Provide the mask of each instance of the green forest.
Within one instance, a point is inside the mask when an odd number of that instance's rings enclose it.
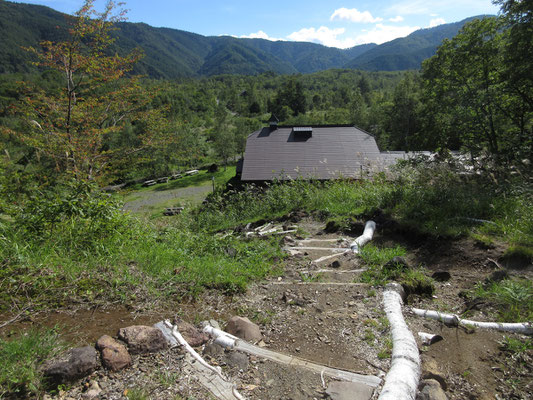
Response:
[[[117,52],[116,31],[124,21],[124,14],[111,1],[103,11],[95,10],[90,0],[70,19],[68,35],[23,48],[32,63],[28,70],[0,74],[0,312],[45,312],[81,304],[161,304],[164,298],[192,301],[207,289],[225,295],[244,292],[248,284],[279,272],[284,256],[279,241],[255,239],[244,241],[223,232],[302,210],[322,220],[361,221],[382,214],[425,237],[454,239],[468,236],[483,244],[504,243],[507,252],[533,260],[533,9],[530,1],[498,0],[500,16],[470,20],[453,38],[444,40],[434,55],[423,62],[421,70],[383,71],[337,68],[309,73],[269,71],[192,77],[160,78],[138,75],[135,67],[146,56],[142,48],[126,47]],[[422,160],[406,163],[395,181],[380,176],[368,181],[315,182],[311,181],[275,182],[262,187],[225,188],[221,182],[204,204],[188,208],[173,220],[123,213],[123,194],[108,194],[100,189],[107,185],[134,183],[217,164],[220,169],[234,164],[244,153],[247,135],[267,124],[272,113],[285,125],[353,124],[375,136],[381,150],[430,151],[438,153],[437,162]],[[0,399],[4,393],[31,397],[45,388],[35,370],[36,358],[21,366],[14,359],[11,371],[0,368]],[[450,157],[451,151],[464,153],[466,166],[457,166]],[[231,53],[237,63],[244,50],[235,45]],[[519,316],[531,320],[532,308],[528,305]],[[0,356],[9,359],[3,344]],[[481,226],[471,220],[492,221]]]

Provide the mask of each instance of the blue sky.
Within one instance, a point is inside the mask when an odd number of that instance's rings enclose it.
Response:
[[[456,22],[471,16],[483,14],[497,14],[499,9],[488,0],[450,0],[446,1],[424,0],[377,0],[371,1],[275,0],[266,1],[234,0],[128,0],[125,6],[129,10],[127,19],[131,22],[144,22],[152,26],[176,28],[204,35],[230,35],[238,37],[258,37],[274,40],[290,40],[320,43],[332,47],[346,48],[365,43],[382,43],[398,37],[403,37],[417,29],[431,27],[444,23]],[[34,0],[23,2],[45,5],[66,13],[72,13],[82,6],[82,0]],[[95,0],[97,9],[103,4],[105,0]]]

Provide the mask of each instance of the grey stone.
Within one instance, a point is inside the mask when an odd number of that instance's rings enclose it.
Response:
[[[241,370],[245,371],[248,369],[249,365],[249,361],[248,356],[242,353],[234,351],[233,351],[226,355],[226,362],[229,366],[238,368]]]
[[[82,396],[83,399],[88,399],[86,400],[92,399],[96,399],[101,394],[102,390],[96,381],[91,381],[88,389]]]
[[[140,326],[132,326],[124,328],[119,328],[118,337],[122,340],[127,343],[130,353],[134,354],[155,353],[167,349],[168,344],[163,334],[159,329],[147,326],[138,325]]]
[[[103,365],[107,368],[113,371],[119,371],[131,365],[131,358],[125,346],[109,336],[105,335],[98,339],[96,346],[100,351]]]
[[[428,379],[420,382],[419,387],[420,392],[419,392],[415,400],[447,400],[447,396],[442,389],[439,382],[433,379]]]
[[[226,328],[227,332],[231,334],[247,341],[256,342],[262,340],[262,335],[258,326],[245,317],[234,316],[229,320]]]
[[[211,343],[206,345],[204,349],[203,354],[208,356],[215,357],[222,355],[224,353],[224,349],[220,345],[213,343]]]
[[[43,373],[48,382],[52,385],[57,385],[65,383],[69,383],[89,375],[96,369],[97,369],[99,365],[95,348],[91,346],[84,346],[86,347],[75,348],[71,349],[62,357],[46,364],[43,370]]]
[[[338,381],[332,381],[328,386],[326,390],[326,394],[333,400],[369,400],[372,396],[374,390],[371,386],[361,383]]]

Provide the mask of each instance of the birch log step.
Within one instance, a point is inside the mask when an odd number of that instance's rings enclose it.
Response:
[[[416,342],[403,317],[402,310],[403,301],[400,291],[404,291],[399,284],[388,284],[383,294],[383,303],[386,315],[390,323],[392,336],[393,345],[391,367],[385,377],[385,383],[381,392],[378,400],[414,400],[416,396],[416,391],[418,386],[420,374],[420,360],[418,348]]]
[[[516,323],[509,323],[487,322],[477,321],[462,319],[456,315],[439,312],[437,311],[413,308],[412,311],[415,315],[429,319],[437,320],[446,324],[455,326],[462,325],[462,326],[496,330],[506,332],[518,333],[528,335],[533,335],[533,327],[530,322]]]
[[[315,373],[346,381],[360,383],[375,389],[381,382],[381,378],[371,375],[362,375],[350,371],[342,370],[321,365],[295,357],[279,353],[253,345],[219,329],[206,324],[204,331],[213,337],[216,343],[227,349],[233,349],[270,360],[278,363],[305,369]]]

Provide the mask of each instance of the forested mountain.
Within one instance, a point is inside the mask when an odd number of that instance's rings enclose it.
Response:
[[[454,23],[445,24],[432,28],[418,30],[403,38],[399,38],[370,49],[356,57],[344,66],[350,68],[366,70],[389,71],[415,69],[419,69],[423,60],[427,59],[434,55],[438,47],[444,39],[452,39],[466,23],[476,18],[480,19],[486,16],[476,16]]]
[[[443,39],[452,37],[470,19],[459,22],[417,31],[406,37],[380,45],[366,44],[343,50],[312,43],[279,41],[275,42],[262,39],[240,39],[227,36],[209,37],[174,29],[152,27],[142,23],[120,23],[114,48],[123,53],[140,46],[146,55],[135,67],[135,72],[144,74],[152,78],[170,78],[227,74],[253,75],[268,71],[283,74],[310,73],[328,69],[345,67],[367,70],[391,70],[420,69],[421,61],[432,56]],[[28,62],[31,56],[21,47],[36,46],[43,40],[56,40],[64,36],[67,23],[67,16],[43,6],[0,1],[0,73],[11,72],[27,72],[33,68]]]

